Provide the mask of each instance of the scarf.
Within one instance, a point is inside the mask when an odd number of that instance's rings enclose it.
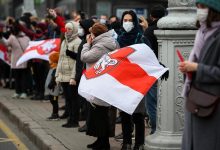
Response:
[[[135,27],[129,32],[126,32],[123,28],[121,29],[118,37],[117,40],[121,48],[123,47],[130,46],[130,45],[139,43],[140,40],[143,34]]]
[[[198,31],[196,35],[193,48],[191,52],[188,60],[191,62],[197,62],[198,59],[200,55],[200,53],[207,39],[219,28],[220,28],[220,21],[218,22],[213,22],[211,26],[212,26],[211,28],[207,28],[206,25],[206,23],[201,23],[200,22],[201,26]],[[188,96],[192,80],[187,75],[186,78],[183,88],[182,96],[186,98]]]

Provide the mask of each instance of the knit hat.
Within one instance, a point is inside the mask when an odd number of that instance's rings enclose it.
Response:
[[[52,54],[51,52],[49,56],[50,66],[52,68],[56,68],[56,67],[58,63],[59,57],[59,53],[57,52],[52,52]]]
[[[196,3],[200,3],[205,5],[219,12],[220,12],[220,0],[196,0]]]
[[[90,32],[94,34],[95,38],[96,37],[108,31],[108,29],[106,25],[99,23],[95,23],[89,30]]]
[[[164,16],[165,14],[165,8],[161,5],[155,5],[157,6],[153,6],[150,12],[150,15],[155,18],[160,18]]]

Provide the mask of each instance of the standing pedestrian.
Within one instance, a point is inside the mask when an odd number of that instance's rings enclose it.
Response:
[[[135,144],[133,149],[135,150],[144,149],[145,131],[145,125],[144,121],[145,111],[145,107],[144,100],[142,100],[136,109],[135,112],[131,115],[127,113],[122,111],[121,114],[122,127],[123,137],[123,141],[122,150],[131,150],[132,140],[133,124],[134,122],[135,128]],[[148,45],[150,45],[149,40],[144,37],[142,28],[141,27],[138,20],[137,16],[134,11],[130,10],[131,11],[126,11],[122,14],[122,18],[121,23],[122,27],[119,33],[117,41],[118,41],[121,48],[132,45],[133,44],[144,43]]]
[[[109,115],[109,111],[111,106],[107,103],[97,98],[94,98],[91,102],[91,107],[90,105],[87,120],[87,129],[86,134],[92,136],[97,137],[97,139],[94,143],[87,145],[87,148],[91,148],[96,150],[105,149],[110,149],[109,137],[114,135],[115,130],[110,130],[111,128],[110,126],[111,118]],[[81,53],[81,60],[86,63],[86,69],[88,69],[94,64],[105,54],[118,48],[119,47],[117,43],[113,37],[111,32],[108,32],[108,29],[106,25],[99,23],[95,23],[90,29],[91,34],[87,36],[87,42],[88,43],[84,44],[83,49]]]
[[[74,80],[70,82],[71,79],[75,77],[75,69],[76,61],[69,56],[65,55],[67,50],[76,52],[77,53],[79,45],[80,45],[81,41],[78,36],[78,24],[75,22],[71,21],[67,23],[66,22],[65,28],[66,32],[65,33],[65,38],[62,42],[61,46],[59,59],[57,68],[55,76],[56,76],[56,81],[59,85],[60,82],[63,89],[64,96],[66,100],[65,110],[69,115],[69,119],[68,117],[67,123],[63,124],[62,127],[70,128],[71,127],[77,127],[80,125],[78,124],[79,118],[79,104],[77,96],[78,95],[76,83]]]
[[[8,48],[11,52],[11,65],[12,73],[15,79],[15,94],[11,97],[16,98],[20,98],[24,99],[27,98],[27,86],[26,79],[28,71],[27,66],[27,62],[25,62],[18,66],[16,64],[19,58],[21,57],[28,45],[30,40],[23,32],[21,32],[19,28],[14,24],[12,28],[12,33],[7,40],[4,40],[5,44],[9,47]]]
[[[196,35],[194,46],[190,54],[188,61],[180,62],[179,65],[179,69],[182,73],[186,74],[186,78],[184,86],[183,95],[186,99],[186,107],[190,100],[190,94],[194,88],[200,91],[196,98],[199,104],[202,100],[202,99],[208,102],[211,99],[203,99],[206,97],[201,97],[201,93],[208,93],[215,96],[219,98],[220,96],[220,0],[196,0],[197,12],[197,16],[199,29]],[[183,136],[182,145],[182,150],[220,150],[220,130],[219,126],[220,122],[220,104],[218,99],[215,105],[215,111],[211,115],[204,117],[199,116],[200,108],[197,113],[189,111],[189,106],[185,111],[185,119]]]
[[[49,56],[50,69],[47,76],[45,85],[45,89],[49,90],[48,91],[48,94],[50,102],[52,106],[52,112],[51,116],[46,119],[50,120],[57,120],[59,119],[58,108],[58,99],[60,91],[60,85],[57,85],[55,79],[56,79],[55,76],[57,65],[59,58],[59,53],[57,52],[52,52]]]

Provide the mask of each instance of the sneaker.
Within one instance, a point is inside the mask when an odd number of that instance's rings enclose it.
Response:
[[[22,93],[19,98],[22,99],[26,99],[27,98],[27,94],[26,93]]]
[[[20,94],[16,93],[14,93],[12,97],[14,99],[16,99],[20,97]]]
[[[60,119],[58,114],[52,114],[51,116],[46,119],[48,120],[59,120]]]

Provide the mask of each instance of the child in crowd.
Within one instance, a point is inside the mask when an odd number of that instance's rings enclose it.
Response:
[[[48,73],[45,85],[46,92],[47,90],[49,93],[49,98],[51,103],[53,107],[53,110],[51,116],[46,119],[50,120],[57,120],[59,119],[58,108],[58,98],[59,94],[60,86],[56,84],[55,77],[55,76],[57,65],[59,58],[59,53],[57,52],[52,52],[49,56],[50,69]]]

